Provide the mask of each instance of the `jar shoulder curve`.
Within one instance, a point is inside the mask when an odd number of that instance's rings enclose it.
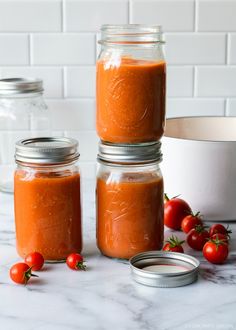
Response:
[[[37,180],[50,179],[61,179],[70,177],[74,178],[80,178],[80,169],[78,165],[74,165],[55,167],[40,167],[20,166],[18,165],[15,171],[14,176],[15,182],[20,181],[24,181],[29,182]]]
[[[3,111],[3,110],[10,111],[20,111],[22,108],[22,111],[32,110],[36,108],[36,109],[41,110],[45,110],[49,109],[42,94],[36,94],[32,95],[30,94],[26,96],[18,95],[17,97],[15,96],[0,97],[0,110]]]
[[[97,63],[111,61],[116,63],[116,65],[121,65],[121,61],[122,59],[130,62],[131,65],[132,61],[137,64],[139,63],[142,64],[142,62],[165,62],[165,57],[162,45],[157,45],[149,47],[127,47],[129,46],[122,47],[122,45],[117,48],[117,44],[116,47],[108,46],[103,46],[101,49],[97,59]]]
[[[97,172],[97,180],[100,180],[107,184],[116,183],[142,183],[159,181],[163,181],[163,178],[161,170],[158,164],[146,166],[128,166],[130,167],[124,166],[108,166],[103,164],[99,164]]]

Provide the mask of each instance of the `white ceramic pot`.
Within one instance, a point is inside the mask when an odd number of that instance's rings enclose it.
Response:
[[[207,220],[225,221],[230,220],[236,220],[236,117],[186,117],[184,118],[177,118],[167,119],[165,134],[162,141],[163,159],[162,169],[164,177],[165,187],[165,191],[170,197],[175,196],[180,194],[190,205],[194,212],[200,211]]]

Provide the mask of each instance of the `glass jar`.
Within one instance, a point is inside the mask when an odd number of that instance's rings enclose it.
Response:
[[[99,147],[97,181],[96,195],[97,245],[102,254],[111,257],[128,259],[138,253],[151,250],[158,250],[162,248],[164,227],[163,219],[164,215],[163,204],[163,179],[159,166],[162,156],[160,150],[160,143],[156,142],[151,144],[133,145],[117,145],[106,143],[100,143]]]
[[[51,126],[51,122],[48,110],[43,98],[43,85],[42,80],[31,78],[27,79],[23,78],[0,79],[0,190],[8,192],[13,192],[14,163],[14,158],[15,144],[17,140],[29,137],[46,136],[50,136]]]
[[[97,62],[96,69],[97,73],[96,84],[96,127],[99,137],[104,141],[115,143],[139,143],[159,140],[163,134],[165,122],[165,101],[166,79],[166,66],[163,53],[163,44],[161,26],[135,25],[103,25],[101,29],[101,50]]]
[[[14,201],[15,211],[16,241],[18,254],[23,258],[30,252],[35,251],[40,252],[47,261],[60,261],[65,259],[69,253],[76,252],[80,252],[82,247],[81,211],[80,192],[80,174],[77,162],[79,155],[77,149],[77,141],[72,139],[60,137],[62,138],[35,138],[22,140],[16,143],[16,152],[15,156],[17,165],[14,181]]]

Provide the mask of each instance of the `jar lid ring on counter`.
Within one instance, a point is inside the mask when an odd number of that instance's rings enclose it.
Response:
[[[32,138],[19,140],[16,144],[15,159],[17,163],[21,163],[40,164],[61,164],[71,162],[77,160],[80,156],[78,152],[78,141],[74,139],[65,137],[40,137],[36,138]]]
[[[3,79],[0,79],[0,97],[3,96],[13,95],[17,94],[21,94],[38,93],[43,92],[43,82],[41,79],[35,78],[7,78]]]
[[[122,164],[142,164],[158,162],[159,164],[162,160],[161,145],[160,141],[144,143],[134,144],[113,144],[108,142],[100,141],[99,144],[99,149],[97,159],[101,161],[109,163]]]
[[[195,258],[189,255],[181,253],[176,252],[154,251],[148,251],[136,255],[131,258],[129,262],[130,263],[132,278],[137,282],[148,286],[159,287],[167,287],[165,288],[184,286],[192,283],[197,280],[199,269],[200,262]]]

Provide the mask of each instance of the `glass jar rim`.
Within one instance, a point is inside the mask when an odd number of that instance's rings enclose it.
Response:
[[[161,25],[134,24],[115,25],[113,24],[105,24],[101,26],[101,40],[97,41],[101,44],[111,43],[118,44],[126,45],[139,44],[149,44],[164,43],[162,29]]]
[[[101,31],[132,31],[140,30],[137,32],[134,33],[142,33],[146,32],[153,33],[162,33],[162,26],[160,25],[141,24],[103,24],[101,27]]]

